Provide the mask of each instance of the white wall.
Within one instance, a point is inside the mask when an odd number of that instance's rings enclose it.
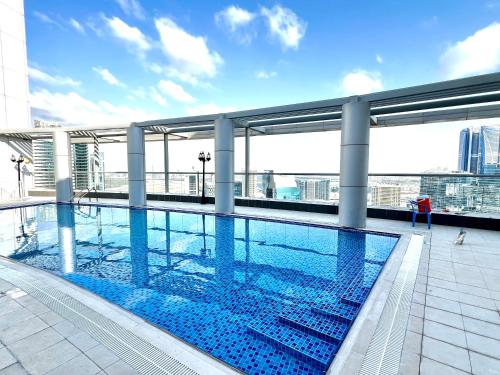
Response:
[[[32,126],[30,115],[27,60],[24,9],[23,0],[0,0],[0,128],[4,129],[25,128]],[[0,200],[17,198],[17,172],[9,158],[13,154],[17,156],[20,152],[20,148],[3,137],[0,141]],[[27,188],[31,179],[26,173],[26,167],[23,171]]]

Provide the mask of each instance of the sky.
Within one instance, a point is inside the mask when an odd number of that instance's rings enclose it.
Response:
[[[25,9],[32,118],[68,124],[110,124],[180,116],[223,112],[361,94],[499,71],[500,67],[500,0],[378,1],[319,0],[313,1],[250,1],[102,0],[97,1],[25,0]],[[455,168],[458,146],[458,131],[469,124],[456,123],[373,130],[371,135],[370,172],[416,172],[440,167],[450,169]],[[308,172],[338,172],[340,132],[329,132],[283,136],[253,137],[251,169]],[[200,149],[213,149],[213,141],[171,142],[172,170],[199,168],[196,157]],[[414,138],[429,137],[429,152],[417,158],[408,148]],[[159,170],[158,154],[162,145],[158,143],[149,147],[147,170]],[[236,140],[236,171],[243,167],[243,143]],[[123,157],[107,161],[108,168],[124,169]],[[126,154],[122,145],[108,154]],[[387,153],[388,139],[395,147]]]

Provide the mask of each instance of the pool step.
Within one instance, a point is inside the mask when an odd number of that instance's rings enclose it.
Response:
[[[323,340],[290,326],[282,323],[275,317],[268,317],[270,318],[256,319],[246,325],[248,332],[261,339],[276,346],[280,349],[300,359],[313,366],[322,370],[326,370],[338,349],[338,345]]]
[[[279,321],[303,332],[311,335],[338,346],[340,345],[349,328],[349,324],[326,316],[317,314],[309,309],[291,309],[282,313],[278,317]]]
[[[317,314],[326,316],[338,321],[349,325],[353,322],[357,315],[360,309],[360,306],[354,306],[350,304],[345,304],[340,300],[329,302],[323,301],[314,303],[311,307],[311,311]]]
[[[341,302],[348,305],[358,308],[360,308],[366,299],[371,289],[372,288],[361,287],[353,288],[348,290],[342,294],[341,298]]]
[[[352,281],[346,290],[340,295],[340,299],[342,303],[350,305],[355,307],[359,307],[363,304],[367,297],[376,279],[382,268],[383,267],[379,265],[370,264],[366,266],[357,275]]]

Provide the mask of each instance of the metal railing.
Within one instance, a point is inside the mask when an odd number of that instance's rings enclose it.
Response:
[[[415,174],[395,173],[391,174],[371,173],[368,179],[367,199],[369,207],[392,208],[406,208],[409,201],[420,195],[429,195],[434,211],[461,213],[489,213],[500,214],[500,175],[440,174]],[[339,173],[296,173],[250,172],[246,181],[244,172],[237,172],[235,176],[235,197],[244,197],[248,185],[248,198],[287,200],[339,204]],[[201,173],[197,171],[189,172],[169,172],[168,194],[201,196]],[[128,172],[104,172],[97,175],[97,191],[128,193]],[[165,174],[161,172],[146,172],[146,192],[151,193],[165,193]],[[206,196],[213,196],[215,192],[215,174],[209,171],[206,175]]]

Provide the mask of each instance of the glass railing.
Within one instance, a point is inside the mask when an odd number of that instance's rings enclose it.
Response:
[[[486,175],[451,174],[369,174],[367,199],[369,207],[392,208],[406,208],[409,202],[422,194],[430,197],[434,211],[461,213],[491,213],[500,214],[500,176]],[[235,197],[241,197],[339,204],[339,173],[296,173],[252,172],[248,174],[248,182],[245,173],[237,172],[235,176]],[[192,172],[172,172],[168,174],[168,194],[200,196],[202,189],[202,172]],[[97,190],[112,192],[128,192],[127,172],[104,172],[93,179],[89,176],[74,176],[75,189],[93,181],[98,181]],[[146,189],[148,193],[165,193],[165,173],[149,172],[146,175]],[[205,191],[207,196],[213,196],[215,192],[215,174],[211,172],[205,174]]]

